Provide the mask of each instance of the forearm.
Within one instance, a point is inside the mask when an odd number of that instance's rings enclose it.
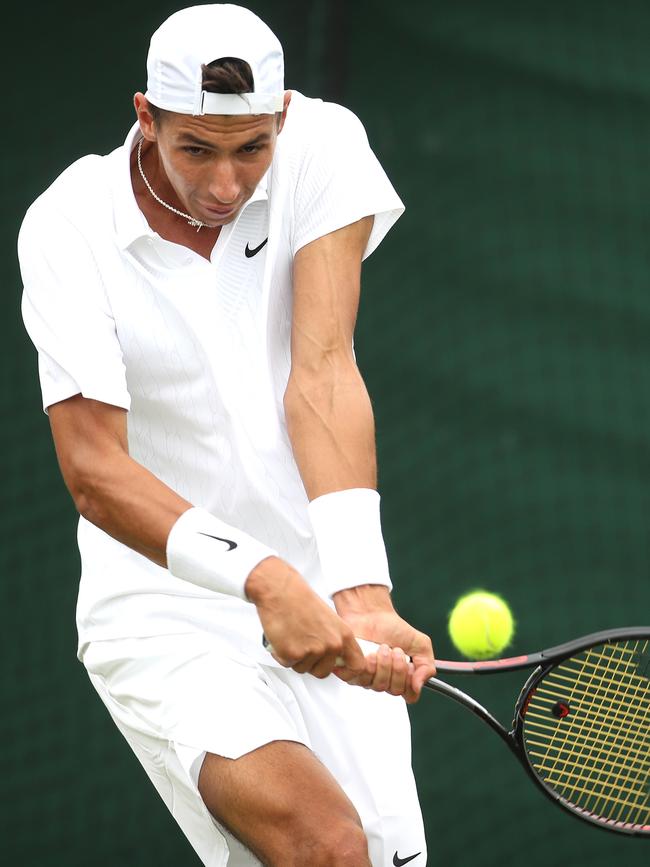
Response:
[[[285,397],[285,409],[288,431],[296,461],[308,496],[310,500],[330,492],[355,488],[376,488],[377,483],[374,421],[371,403],[363,380],[353,359],[331,359],[325,372],[292,373]]]
[[[178,518],[192,505],[171,489],[153,474],[126,454],[118,450],[109,457],[104,456],[93,468],[92,473],[77,475],[70,492],[81,515],[114,538],[147,557],[160,566],[166,567],[166,545],[170,530]]]
[[[294,380],[294,390],[288,389],[285,402],[288,426],[294,452],[310,503],[309,513],[319,552],[320,561],[328,592],[332,595],[338,608],[347,598],[340,593],[348,587],[379,585],[389,603],[390,581],[379,517],[379,498],[376,492],[376,459],[373,415],[367,391],[354,362],[338,368],[337,373],[319,382],[313,379]],[[352,603],[365,593],[350,594]]]
[[[169,568],[176,576],[221,592],[229,592],[228,587],[238,594],[245,579],[244,592],[253,603],[265,602],[271,588],[278,589],[300,577],[288,564],[274,556],[274,552],[232,527],[223,524],[228,535],[238,538],[238,557],[223,561],[223,544],[218,544],[211,555],[194,545],[212,541],[211,534],[225,532],[220,529],[214,530],[205,511],[196,509],[145,468],[124,453],[116,452],[110,459],[102,458],[100,472],[94,471],[91,482],[80,481],[72,492],[79,512],[90,521],[116,539],[161,566]],[[173,551],[170,547],[172,527],[176,536]],[[189,518],[192,527],[178,528]],[[178,532],[185,535],[179,542]],[[223,575],[231,577],[230,585]],[[228,568],[222,573],[220,564]],[[196,522],[203,531],[193,526]]]
[[[314,241],[300,250],[294,262],[294,298],[292,332],[292,367],[284,402],[288,431],[295,457],[309,501],[309,516],[318,548],[324,591],[335,597],[340,591],[363,584],[390,587],[387,559],[381,531],[377,482],[374,418],[367,390],[357,367],[352,347],[360,292],[361,261],[369,239],[374,218],[368,217]]]

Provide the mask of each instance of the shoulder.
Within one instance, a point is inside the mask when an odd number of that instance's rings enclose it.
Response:
[[[307,133],[314,123],[319,127],[327,126],[333,123],[337,125],[348,126],[362,126],[361,122],[355,113],[348,108],[337,103],[329,102],[316,98],[307,97],[297,91],[293,91],[291,101],[287,115],[287,123],[298,128],[302,127]]]
[[[342,105],[304,96],[297,91],[293,91],[284,128],[279,136],[278,147],[281,157],[294,158],[317,152],[326,152],[330,147],[343,145],[347,142],[357,140],[366,145],[368,140],[364,126],[355,113]]]
[[[29,207],[21,225],[20,236],[46,228],[50,231],[65,224],[72,225],[82,231],[89,228],[111,203],[108,164],[112,155],[108,157],[92,154],[78,159],[64,170]]]

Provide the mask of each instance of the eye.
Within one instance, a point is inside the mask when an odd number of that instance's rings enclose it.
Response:
[[[243,153],[248,154],[253,154],[258,153],[260,149],[260,145],[246,145],[241,148]]]
[[[197,146],[186,146],[182,149],[191,156],[199,156],[205,154],[205,149],[201,147]]]

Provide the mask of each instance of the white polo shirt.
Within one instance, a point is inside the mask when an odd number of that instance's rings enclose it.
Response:
[[[44,408],[76,394],[127,409],[129,454],[179,494],[271,546],[325,596],[316,547],[307,512],[308,502],[287,434],[282,400],[289,375],[293,256],[304,244],[368,215],[376,215],[365,256],[371,254],[404,208],[369,146],[363,126],[350,110],[294,93],[270,169],[236,220],[222,229],[209,260],[152,232],[135,199],[130,178],[130,153],[141,136],[135,124],[123,145],[106,156],[88,155],[68,167],[28,210],[19,235],[19,256],[24,285],[23,317],[37,350]],[[182,581],[80,517],[78,534],[82,571],[77,608],[80,656],[90,640],[203,630],[268,664],[270,658],[261,646],[261,628],[254,605]]]

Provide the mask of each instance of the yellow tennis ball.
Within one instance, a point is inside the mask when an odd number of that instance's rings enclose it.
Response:
[[[461,654],[470,659],[484,659],[496,656],[510,643],[514,632],[514,622],[512,614],[506,602],[496,594],[481,590],[477,590],[461,597],[449,615],[448,629],[452,642]]]

